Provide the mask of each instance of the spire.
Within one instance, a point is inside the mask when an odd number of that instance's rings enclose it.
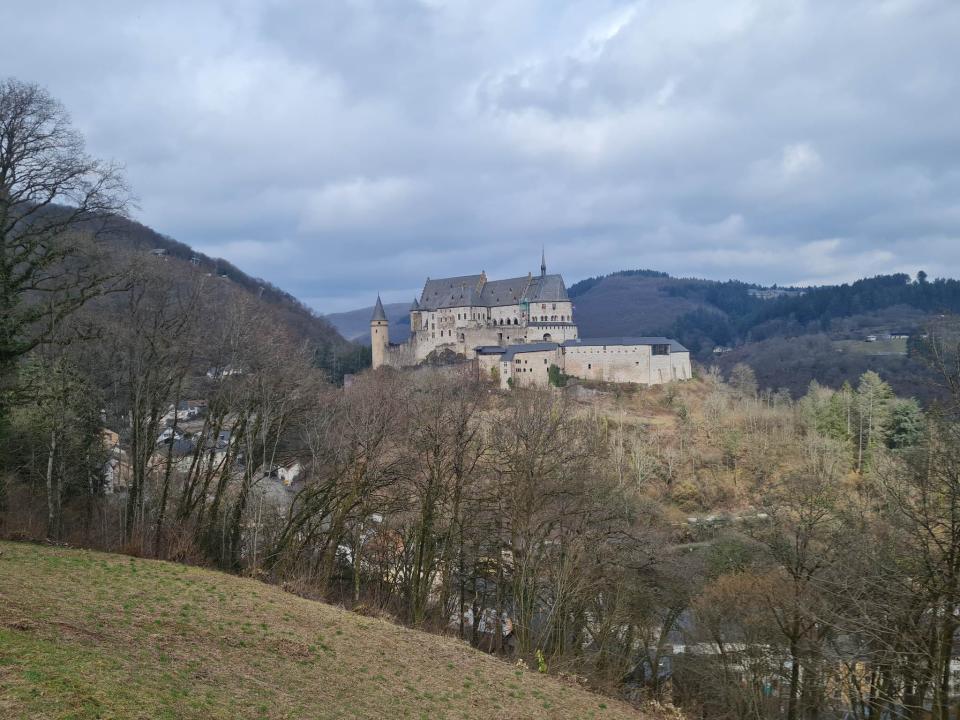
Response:
[[[542,251],[541,268],[540,266],[541,272],[541,277],[544,277],[546,274],[545,248],[542,245]]]
[[[377,299],[371,319],[371,323],[378,321],[387,321],[387,317],[384,310],[379,294],[378,293]]]
[[[412,304],[410,308],[411,311],[418,311],[420,308],[419,303],[416,297],[415,297]]]

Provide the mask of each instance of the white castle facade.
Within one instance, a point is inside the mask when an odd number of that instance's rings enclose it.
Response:
[[[410,310],[411,337],[405,344],[390,345],[388,335],[389,323],[378,296],[371,322],[372,366],[412,367],[443,354],[475,361],[481,375],[499,383],[501,387],[547,385],[549,368],[554,365],[565,375],[598,381],[655,384],[691,378],[690,352],[676,341],[661,337],[581,339],[572,314],[574,309],[561,275],[548,275],[543,257],[539,274],[503,280],[488,280],[485,273],[426,281],[420,297],[414,300]]]

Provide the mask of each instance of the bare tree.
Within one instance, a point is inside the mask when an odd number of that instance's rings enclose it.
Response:
[[[111,216],[124,213],[131,199],[118,166],[95,159],[86,153],[83,137],[73,128],[65,108],[40,86],[9,79],[0,82],[0,424],[7,411],[16,360],[50,338],[62,320],[102,290],[103,276],[95,263],[89,262],[82,249],[84,239],[96,233]]]

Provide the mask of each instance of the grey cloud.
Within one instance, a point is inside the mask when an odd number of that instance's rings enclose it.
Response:
[[[960,7],[952,0],[775,0],[645,2],[536,0],[352,2],[217,0],[152,4],[101,0],[87,3],[49,2],[20,7],[0,51],[3,72],[42,83],[67,104],[95,153],[124,161],[141,202],[140,220],[210,253],[220,254],[330,312],[365,304],[377,290],[389,301],[407,300],[427,277],[484,269],[491,274],[518,274],[536,267],[541,243],[547,244],[549,264],[570,280],[627,267],[652,267],[679,274],[785,283],[848,280],[863,274],[924,268],[932,274],[960,275],[960,83],[952,60],[960,30]]]

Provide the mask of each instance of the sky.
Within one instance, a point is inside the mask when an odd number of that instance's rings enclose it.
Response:
[[[0,2],[5,37],[0,46],[0,74],[43,85],[67,107],[93,155],[122,162],[139,202],[133,218],[285,289],[323,313],[371,305],[378,291],[386,302],[412,300],[428,277],[480,273],[502,278],[537,272],[544,247],[549,271],[562,273],[568,284],[591,275],[645,267],[677,275],[783,284],[834,283],[894,271],[960,278],[960,3],[955,0],[589,0],[257,0]]]

